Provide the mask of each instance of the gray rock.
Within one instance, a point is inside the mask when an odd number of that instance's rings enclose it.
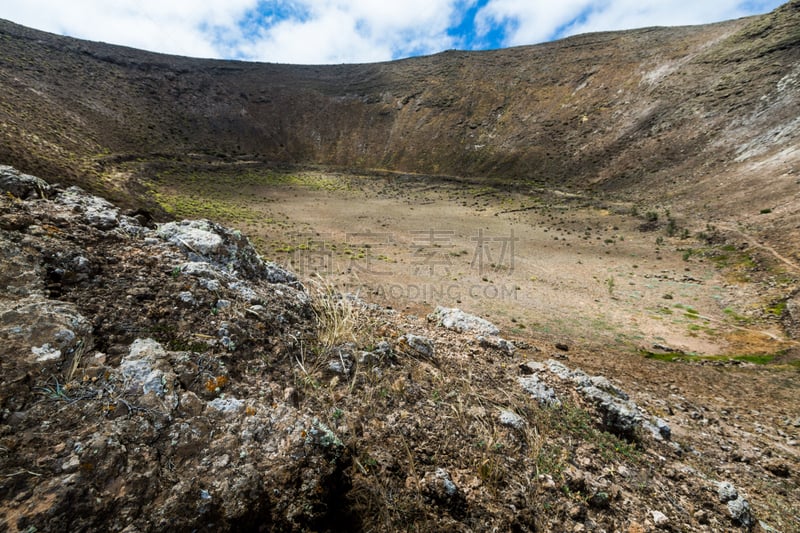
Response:
[[[449,509],[451,513],[458,514],[463,513],[466,503],[465,497],[453,481],[448,471],[443,468],[438,468],[432,473],[428,473],[424,476],[423,483],[423,492],[437,504],[445,507]]]
[[[270,283],[291,284],[295,284],[299,282],[295,274],[281,267],[273,262],[268,261],[264,263],[265,277]]]
[[[736,498],[727,502],[728,511],[733,521],[738,524],[747,528],[752,527],[755,523],[755,522],[749,502],[740,495]]]
[[[522,373],[526,375],[540,372],[544,371],[548,368],[542,363],[534,361],[528,361],[521,364],[519,368]]]
[[[191,261],[183,264],[177,267],[182,274],[200,278],[217,280],[230,276],[225,272],[224,272],[207,262],[201,261]]]
[[[652,510],[654,511],[649,512],[655,526],[661,528],[666,527],[669,523],[669,518],[663,513],[657,510]]]
[[[435,474],[435,478],[440,482],[445,494],[449,497],[455,496],[458,491],[456,486],[451,479],[449,473],[445,469],[441,468],[437,468]]]
[[[183,291],[178,294],[178,297],[181,302],[191,305],[196,305],[197,303],[192,293],[188,291]]]
[[[0,292],[7,296],[24,297],[34,295],[44,295],[44,288],[45,270],[41,256],[31,252],[25,253],[22,247],[0,234]]]
[[[500,424],[517,429],[521,429],[524,427],[525,423],[524,419],[515,413],[511,411],[505,410],[501,410],[499,414],[499,420]]]
[[[554,374],[560,378],[564,380],[570,380],[572,376],[572,371],[560,362],[551,359],[546,362],[547,368]]]
[[[113,204],[102,198],[91,195],[76,186],[67,189],[56,197],[55,201],[60,204],[64,205],[81,214],[81,218],[88,224],[102,230],[108,230],[119,226],[119,210]]]
[[[249,240],[239,232],[207,220],[184,220],[179,222],[172,222],[160,225],[156,231],[158,236],[182,250],[192,262],[205,262],[210,263],[223,273],[242,277],[246,279],[265,279],[272,283],[293,284],[297,282],[296,276],[272,263],[265,263],[253,247]]]
[[[738,498],[738,492],[734,485],[729,482],[720,482],[717,486],[717,492],[719,499],[721,503],[726,503],[730,501],[734,500]]]
[[[91,325],[77,310],[72,304],[42,299],[34,297],[11,303],[0,302],[0,357],[9,357],[13,353],[28,353],[28,363],[39,364],[62,363],[73,357],[78,357],[90,347],[92,342]]]
[[[207,290],[212,292],[216,292],[220,290],[221,285],[219,281],[214,279],[200,279],[198,283],[201,287]]]
[[[378,343],[373,351],[374,354],[377,354],[383,357],[391,357],[393,352],[392,347],[390,343],[386,341],[380,341]]]
[[[245,407],[245,401],[232,397],[218,397],[209,402],[208,401],[208,406],[213,409],[221,412],[225,414],[234,414],[242,411]]]
[[[591,385],[622,399],[627,400],[629,399],[629,396],[623,391],[617,387],[606,378],[603,376],[593,376],[589,378]]]
[[[557,397],[554,390],[539,380],[539,378],[535,375],[527,375],[525,376],[519,376],[518,381],[524,390],[533,396],[540,404],[552,407],[556,407],[561,405],[560,401]]]
[[[328,366],[329,370],[335,373],[345,375],[349,375],[353,366],[353,352],[355,346],[349,344],[338,347],[335,351],[338,357],[329,361]]]
[[[131,344],[128,355],[123,358],[120,364],[120,371],[129,390],[143,394],[154,392],[158,397],[163,397],[165,393],[165,375],[163,371],[155,367],[158,363],[165,360],[167,355],[165,350],[156,340],[148,339],[137,339]]]
[[[671,437],[671,429],[667,422],[660,418],[656,417],[651,421],[644,421],[643,426],[652,434],[653,438],[660,441],[663,440],[669,440]]]
[[[435,349],[433,341],[425,337],[408,333],[400,337],[399,341],[409,347],[414,355],[420,356],[427,359],[432,359],[435,354]]]
[[[462,333],[467,332],[472,332],[480,334],[493,336],[499,334],[499,329],[493,324],[482,318],[466,313],[459,309],[455,308],[448,308],[437,306],[430,318],[436,321],[441,326],[448,329]]]
[[[129,216],[121,215],[118,220],[119,228],[129,235],[135,237],[144,238],[151,234],[152,230],[141,225],[138,220]]]
[[[643,425],[643,414],[635,403],[629,400],[629,396],[610,382],[607,378],[600,376],[591,376],[578,369],[572,370],[561,363],[552,359],[545,362],[546,368],[561,379],[575,384],[578,391],[584,398],[594,404],[603,419],[603,423],[610,432],[629,439],[635,439],[639,428]],[[670,428],[663,422],[663,426],[653,425],[651,431],[663,438],[661,426],[667,432]]]
[[[611,432],[625,438],[636,439],[636,431],[642,426],[642,416],[636,404],[630,401],[618,398],[596,387],[582,387],[578,390],[586,399],[594,404],[602,417],[604,426]]]
[[[16,169],[10,166],[4,165],[0,165],[0,191],[7,192],[20,199],[43,198],[47,197],[51,191],[50,185],[45,181],[37,177],[21,173]]]
[[[497,336],[478,336],[477,339],[479,343],[482,347],[495,349],[509,356],[513,356],[516,350],[516,348],[513,343]]]
[[[235,291],[245,300],[251,303],[258,303],[261,299],[257,293],[249,284],[245,282],[238,281],[227,284],[229,288]]]

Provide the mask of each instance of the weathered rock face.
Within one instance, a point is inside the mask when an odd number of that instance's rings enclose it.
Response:
[[[0,167],[0,368],[4,386],[0,389],[0,471],[7,473],[0,480],[0,522],[7,531],[164,530],[322,529],[349,526],[341,508],[334,505],[350,483],[345,472],[350,460],[340,440],[318,420],[283,401],[285,385],[291,382],[291,366],[278,364],[315,326],[307,297],[292,274],[262,260],[245,237],[207,221],[170,223],[154,230],[121,213],[114,205],[74,187],[62,191],[7,167]]]
[[[443,327],[462,333],[467,332],[471,332],[483,335],[495,336],[499,333],[499,329],[492,323],[480,317],[474,316],[456,308],[448,308],[437,306],[430,318],[431,320],[436,322]]]
[[[50,187],[48,183],[37,177],[21,173],[13,167],[5,165],[0,165],[0,190],[4,191],[20,199],[26,199],[38,197],[45,197],[50,191]]]
[[[674,443],[667,422],[650,416],[654,403],[637,403],[613,381],[549,360],[509,364],[517,350],[541,353],[541,348],[467,330],[459,331],[345,296],[328,294],[334,316],[325,319],[319,294],[310,296],[291,273],[262,260],[243,236],[208,221],[187,221],[150,228],[111,204],[75,188],[63,189],[5,170],[4,189],[0,189],[0,523],[4,531],[339,531],[416,529],[426,531],[639,531],[654,527],[714,531],[753,526],[761,512],[751,486],[722,484],[686,465],[685,427],[677,425]],[[782,481],[791,478],[795,462],[778,454],[763,465]],[[483,328],[480,318],[461,315],[461,319]],[[578,346],[569,349],[573,360],[582,352]]]

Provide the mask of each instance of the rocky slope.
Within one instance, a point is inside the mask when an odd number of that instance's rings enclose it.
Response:
[[[716,531],[797,526],[797,424],[780,417],[798,377],[755,371],[746,377],[755,384],[770,380],[776,404],[752,419],[736,405],[729,407],[738,423],[709,422],[689,392],[674,387],[670,402],[640,380],[641,393],[630,396],[614,381],[564,365],[569,347],[505,341],[493,324],[453,309],[438,308],[426,321],[367,304],[324,287],[305,287],[290,273],[260,258],[243,235],[205,220],[156,224],[74,187],[62,188],[3,166],[0,170],[0,371],[0,523],[7,531],[160,531],[281,530],[570,531]]]
[[[487,52],[456,52],[379,64],[326,66],[298,66],[187,59],[59,37],[1,22],[0,27],[0,159],[23,169],[96,189],[124,186],[124,175],[115,172],[120,158],[174,157],[189,152],[272,161],[437,174],[480,176],[557,186],[571,186],[629,193],[637,198],[666,202],[711,217],[741,212],[743,205],[785,211],[773,222],[783,237],[796,236],[797,207],[784,201],[795,197],[799,134],[797,117],[800,71],[800,2],[793,0],[769,15],[706,26],[650,29],[578,36],[554,43]]]
[[[383,64],[326,66],[269,65],[178,58],[49,35],[0,21],[0,161],[52,180],[53,184],[3,166],[0,174],[0,529],[12,531],[308,530],[535,531],[793,531],[800,527],[797,374],[791,367],[663,362],[530,337],[510,338],[491,324],[456,310],[439,308],[427,320],[377,307],[263,261],[242,234],[206,220],[154,223],[162,218],[146,181],[168,178],[173,167],[231,174],[251,164],[319,165],[462,176],[523,192],[536,187],[579,190],[599,200],[669,210],[686,227],[752,247],[781,263],[786,284],[797,284],[800,208],[797,191],[800,77],[800,1],[793,0],[769,15],[707,26],[586,35],[544,45],[478,53],[453,52]],[[800,291],[779,299],[787,333],[797,337]]]

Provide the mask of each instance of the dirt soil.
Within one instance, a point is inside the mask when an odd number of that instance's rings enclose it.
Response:
[[[491,187],[481,183],[401,175],[386,177],[313,172],[285,175],[279,180],[268,171],[249,180],[211,171],[183,178],[171,173],[169,185],[162,187],[164,205],[179,206],[181,197],[200,196],[220,204],[211,212],[251,234],[261,249],[304,276],[322,275],[346,291],[374,302],[425,314],[435,305],[458,307],[491,319],[519,336],[529,331],[588,344],[637,352],[657,345],[687,354],[733,356],[778,353],[798,346],[785,332],[781,319],[786,299],[796,290],[800,269],[738,228],[716,227],[698,219],[661,209],[556,190],[527,187]],[[200,205],[183,205],[183,216]]]
[[[143,213],[128,213],[75,189],[58,189],[36,181],[33,188],[8,187],[0,200],[4,292],[0,304],[3,388],[0,397],[0,522],[8,531],[155,531],[171,528],[181,531],[390,531],[679,531],[796,530],[798,523],[798,468],[797,371],[788,366],[712,360],[666,362],[558,335],[502,326],[499,332],[467,315],[458,327],[436,315],[404,313],[341,294],[317,278],[300,285],[292,274],[257,257],[242,235],[206,221],[153,226]],[[21,178],[4,168],[12,183]]]

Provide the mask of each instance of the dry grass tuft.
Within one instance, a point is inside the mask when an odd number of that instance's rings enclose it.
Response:
[[[334,347],[350,342],[361,344],[365,337],[369,332],[369,325],[365,315],[362,311],[363,303],[356,297],[339,293],[331,283],[319,276],[317,279],[307,284],[310,290],[312,305],[316,318],[317,326],[317,341],[324,352],[330,352]]]

